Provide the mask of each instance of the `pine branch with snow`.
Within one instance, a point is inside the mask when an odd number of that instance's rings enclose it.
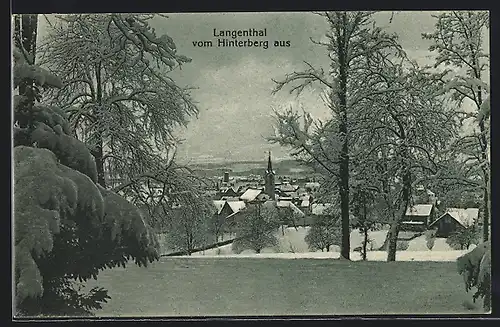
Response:
[[[87,294],[78,292],[74,281],[83,281],[96,277],[100,270],[126,264],[131,257],[140,265],[144,265],[158,258],[158,244],[155,236],[137,208],[121,197],[96,185],[96,172],[94,159],[85,145],[74,137],[64,112],[56,107],[28,104],[19,100],[13,110],[20,113],[17,117],[29,123],[15,129],[14,166],[14,247],[16,310],[18,314],[30,315],[45,314],[59,315],[64,314],[89,314],[91,310],[100,308],[100,303],[108,301],[107,290],[93,289]],[[32,79],[31,70],[14,69],[15,77],[20,81]]]

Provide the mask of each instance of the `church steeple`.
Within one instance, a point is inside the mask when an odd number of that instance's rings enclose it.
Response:
[[[269,150],[268,165],[265,175],[265,193],[269,196],[271,200],[275,200],[275,174],[272,168],[271,153]]]
[[[268,168],[267,169],[266,174],[273,174],[274,176],[274,172],[272,168],[271,153],[269,150],[268,164]]]

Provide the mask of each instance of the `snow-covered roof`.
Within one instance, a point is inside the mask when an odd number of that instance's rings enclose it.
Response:
[[[221,211],[224,206],[224,205],[226,201],[224,200],[215,200],[213,201],[215,208],[216,206],[217,212],[217,214],[220,214]]]
[[[324,204],[316,203],[311,205],[311,211],[313,215],[320,215],[324,214],[325,210],[331,207],[331,204],[329,203]]]
[[[305,185],[306,188],[318,188],[320,187],[320,183],[318,182],[307,182]]]
[[[230,201],[238,201],[240,200],[239,197],[235,196],[236,197],[232,196],[223,196],[222,195],[221,200]]]
[[[280,199],[281,200],[276,201],[277,206],[280,207],[289,207],[292,202],[288,200],[284,200]]]
[[[246,205],[244,201],[227,201],[228,204],[231,208],[233,212],[238,212],[243,209],[244,209]]]
[[[233,186],[229,187],[225,186],[226,187],[221,187],[220,190],[221,192],[226,193],[230,191],[234,191],[232,192],[237,193],[237,188],[235,187],[231,187]]]
[[[294,204],[290,201],[288,201],[278,200],[276,203],[277,206],[283,208],[288,207],[292,209],[294,213],[295,213],[301,216],[305,216],[305,214]]]
[[[431,224],[431,226],[433,225],[439,220],[443,217],[448,214],[463,226],[466,227],[471,226],[478,219],[479,213],[479,209],[477,208],[469,208],[465,209],[461,208],[448,208],[446,212],[437,219],[436,221]]]
[[[419,204],[411,207],[407,209],[406,214],[406,216],[429,216],[431,213],[433,205],[431,204]]]
[[[281,185],[280,184],[279,189],[282,191],[287,192],[291,192],[296,191],[299,187],[298,185],[294,185],[287,183],[285,183]]]
[[[247,201],[252,201],[256,199],[258,195],[259,195],[264,191],[261,189],[257,189],[249,188],[240,196],[240,200]]]

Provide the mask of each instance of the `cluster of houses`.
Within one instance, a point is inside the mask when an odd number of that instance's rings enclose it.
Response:
[[[224,174],[224,178],[218,188],[213,201],[220,220],[231,229],[242,215],[240,213],[249,205],[256,203],[272,202],[281,210],[287,208],[289,214],[293,213],[294,222],[295,226],[308,226],[312,224],[314,217],[325,214],[331,204],[317,203],[313,197],[320,186],[318,182],[293,183],[296,181],[289,181],[275,182],[275,173],[272,168],[271,157],[269,153],[268,166],[262,182],[252,181],[238,185],[230,180],[228,172]],[[423,232],[429,229],[436,229],[436,237],[447,237],[458,229],[467,227],[478,221],[479,208],[446,208],[442,214],[438,216],[439,201],[432,191],[419,187],[416,192],[425,194],[424,200],[409,207],[406,212],[405,218],[401,223],[401,231]]]
[[[405,218],[401,225],[401,230],[420,232],[433,229],[436,230],[436,237],[446,238],[459,229],[469,227],[477,223],[481,226],[481,222],[479,219],[479,208],[446,208],[445,212],[438,216],[436,206],[432,204],[417,204],[407,209]]]
[[[246,178],[238,181],[239,185],[229,177],[227,171],[214,196],[213,202],[216,208],[220,221],[224,223],[230,231],[241,216],[241,211],[250,205],[257,203],[271,203],[276,206],[279,210],[288,210],[288,213],[293,215],[295,226],[299,225],[306,226],[311,224],[311,216],[318,213],[318,209],[321,209],[322,205],[313,203],[315,192],[319,190],[320,185],[318,182],[300,181],[284,178],[279,181],[275,181],[275,172],[272,168],[271,156],[269,153],[268,166],[263,180]]]

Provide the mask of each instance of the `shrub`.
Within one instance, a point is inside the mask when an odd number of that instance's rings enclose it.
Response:
[[[247,206],[242,212],[243,219],[237,223],[236,230],[237,228],[236,238],[232,245],[232,248],[235,253],[240,253],[245,250],[250,249],[258,253],[265,247],[277,246],[279,243],[276,235],[275,235],[280,223],[280,219],[278,211],[273,201],[269,201],[264,204],[260,203]]]
[[[397,241],[396,248],[397,251],[404,251],[408,249],[409,247],[409,242],[407,241]]]
[[[434,247],[435,241],[435,236],[437,231],[435,230],[429,230],[425,232],[426,244],[428,249],[430,250]]]
[[[311,250],[330,251],[330,246],[340,243],[341,234],[340,233],[339,219],[335,216],[324,215],[315,217],[312,225],[306,235],[305,240]]]
[[[447,238],[446,243],[454,249],[459,250],[469,249],[470,245],[479,243],[480,236],[478,232],[478,229],[476,225],[472,225],[467,227],[458,229]]]

